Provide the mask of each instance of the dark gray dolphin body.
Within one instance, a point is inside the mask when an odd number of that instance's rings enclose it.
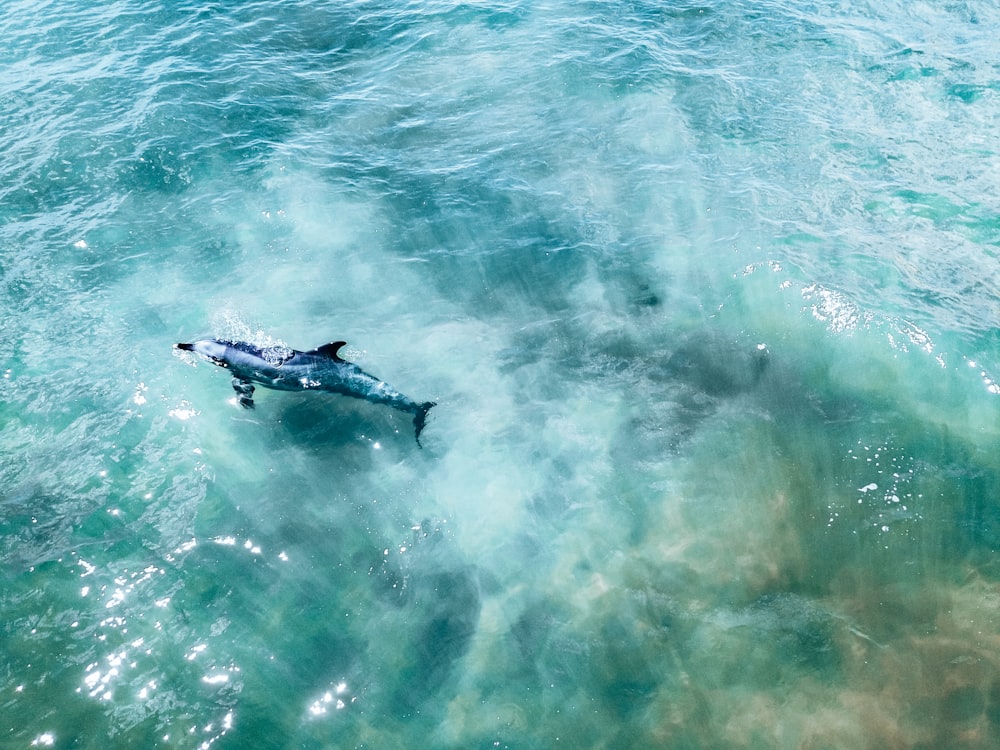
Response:
[[[358,366],[339,357],[337,352],[346,342],[338,341],[304,352],[278,346],[261,348],[248,343],[211,339],[204,339],[189,343],[175,343],[175,348],[200,354],[216,364],[231,371],[233,375],[232,385],[238,396],[239,403],[246,408],[253,408],[254,382],[270,389],[293,391],[319,390],[363,399],[378,404],[384,404],[401,411],[414,414],[415,437],[419,446],[419,436],[424,426],[427,414],[434,402],[417,403],[377,378],[365,372]]]

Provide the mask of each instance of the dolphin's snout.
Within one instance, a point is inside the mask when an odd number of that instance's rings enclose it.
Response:
[[[227,343],[212,339],[203,339],[188,343],[178,343],[174,345],[175,350],[190,351],[207,358],[220,366],[227,367]]]

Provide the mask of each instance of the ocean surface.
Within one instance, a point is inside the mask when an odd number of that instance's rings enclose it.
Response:
[[[0,23],[0,747],[101,749],[998,748],[1000,736],[1000,5],[986,0],[421,1],[334,0],[4,0]],[[409,414],[339,395],[257,390],[255,410],[240,409],[228,373],[172,345],[203,336],[306,349],[346,339],[341,354],[417,401],[436,401],[418,447]]]

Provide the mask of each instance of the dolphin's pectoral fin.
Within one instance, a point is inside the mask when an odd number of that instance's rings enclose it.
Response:
[[[237,394],[238,403],[245,408],[254,408],[253,395],[255,388],[250,382],[237,378],[233,378],[232,385]]]
[[[252,398],[255,388],[250,382],[236,377],[234,377],[232,381],[232,385],[235,391],[239,394],[244,394],[247,396]]]

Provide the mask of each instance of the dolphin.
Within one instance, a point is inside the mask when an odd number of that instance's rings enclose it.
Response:
[[[237,394],[240,405],[246,408],[253,408],[254,383],[276,390],[296,391],[319,390],[363,399],[378,404],[384,404],[403,412],[414,414],[415,438],[419,447],[419,436],[424,427],[428,411],[437,404],[433,402],[417,403],[356,365],[341,358],[337,353],[347,342],[336,341],[305,352],[281,346],[259,347],[246,342],[212,339],[202,339],[189,343],[176,343],[174,349],[194,352],[233,373],[232,385]]]

